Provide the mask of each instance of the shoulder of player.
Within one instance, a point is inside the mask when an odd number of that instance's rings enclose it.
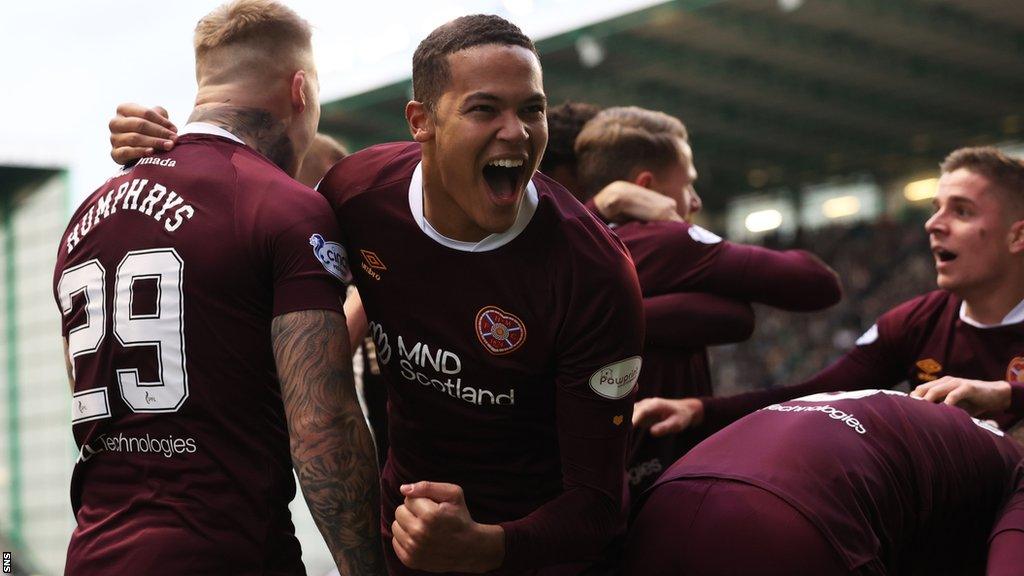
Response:
[[[694,239],[690,236],[692,225],[686,222],[670,221],[660,221],[650,222],[631,220],[614,227],[615,233],[620,237],[638,238],[642,237],[662,240],[692,243]]]
[[[398,142],[377,145],[361,150],[346,157],[333,166],[324,177],[317,189],[335,206],[368,191],[401,182],[406,182],[411,178],[416,165],[421,161],[420,144],[414,142]]]
[[[957,315],[957,297],[943,290],[935,290],[913,298],[902,303],[883,313],[877,320],[875,324],[862,339],[872,332],[890,342],[898,341],[911,342],[931,334],[931,329],[940,318],[949,314]]]
[[[946,311],[956,311],[959,304],[958,298],[944,290],[934,290],[901,303],[883,314],[880,320],[905,325],[914,325],[925,322]]]
[[[552,243],[551,257],[570,264],[571,275],[577,279],[579,286],[588,286],[594,283],[602,283],[635,280],[636,273],[629,253],[625,245],[604,223],[599,221],[583,207],[581,212],[561,220],[558,234],[564,241]]]

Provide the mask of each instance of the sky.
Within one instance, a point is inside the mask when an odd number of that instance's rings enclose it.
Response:
[[[7,3],[0,24],[0,52],[3,56],[0,96],[0,165],[55,167],[68,168],[74,197],[83,198],[116,170],[110,158],[107,123],[120,101],[165,106],[178,126],[182,126],[191,109],[195,90],[191,37],[196,21],[222,2],[215,0],[181,0],[166,3],[101,0],[40,0]],[[538,39],[659,3],[655,0],[437,0],[414,2],[407,0],[342,1],[283,0],[314,26],[314,46],[321,83],[321,100],[326,102],[395,81],[411,74],[411,55],[417,43],[438,25],[463,13],[496,13],[516,22],[529,36]]]

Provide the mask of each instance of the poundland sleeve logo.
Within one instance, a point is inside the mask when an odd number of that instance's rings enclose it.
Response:
[[[619,399],[623,398],[632,392],[636,385],[640,371],[641,359],[638,355],[605,366],[596,371],[591,377],[589,383],[592,390],[600,396],[610,399]]]
[[[313,248],[313,252],[315,256],[321,263],[327,271],[344,283],[349,284],[352,280],[351,272],[344,248],[339,243],[325,240],[320,234],[314,234],[309,238],[309,243]]]

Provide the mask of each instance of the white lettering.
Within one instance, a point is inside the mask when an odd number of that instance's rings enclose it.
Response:
[[[79,227],[81,231],[82,236],[87,235],[92,228],[93,224],[93,220],[92,219],[95,208],[95,206],[90,206],[90,207],[86,214],[80,222]]]
[[[152,215],[152,211],[156,203],[160,201],[167,192],[167,188],[159,183],[154,183],[154,185],[150,190],[146,198],[145,198],[140,206],[139,211],[146,213],[148,215]]]
[[[122,197],[124,197],[129,187],[129,182],[124,182],[119,186],[117,194],[114,201],[114,205],[112,208],[112,212],[116,212],[116,204],[121,201]]]
[[[169,232],[173,232],[179,228],[185,219],[190,219],[194,214],[193,208],[189,205],[184,205],[175,212],[175,219],[173,222],[169,220],[165,222],[165,229]]]
[[[100,196],[97,202],[97,214],[96,221],[98,222],[101,217],[105,218],[109,216],[113,207],[112,204],[112,198],[114,191],[112,188],[105,196]]]
[[[80,241],[78,233],[78,225],[77,223],[69,234],[67,240],[67,252],[69,255],[74,248]]]
[[[170,208],[173,208],[184,202],[183,198],[177,195],[173,190],[168,195],[167,199],[164,203],[162,208],[154,215],[154,219],[160,220],[165,212]]]
[[[138,198],[148,181],[147,179],[133,179],[131,182],[123,201],[122,205],[122,209],[126,209],[130,208],[136,211]],[[129,207],[129,201],[131,202]]]

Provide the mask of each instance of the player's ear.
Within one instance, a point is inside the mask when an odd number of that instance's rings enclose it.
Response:
[[[297,70],[293,75],[290,88],[290,97],[292,109],[295,113],[300,114],[305,111],[307,104],[306,84],[308,80],[304,70]]]
[[[1019,219],[1012,223],[1010,227],[1009,239],[1010,241],[1009,247],[1012,254],[1024,254],[1024,219]]]
[[[650,189],[652,184],[654,180],[654,174],[650,171],[645,170],[640,172],[633,178],[632,182],[635,184],[644,188]]]
[[[432,115],[425,104],[416,100],[408,101],[405,111],[407,122],[412,136],[415,141],[422,143],[432,140],[434,135],[434,124]]]

